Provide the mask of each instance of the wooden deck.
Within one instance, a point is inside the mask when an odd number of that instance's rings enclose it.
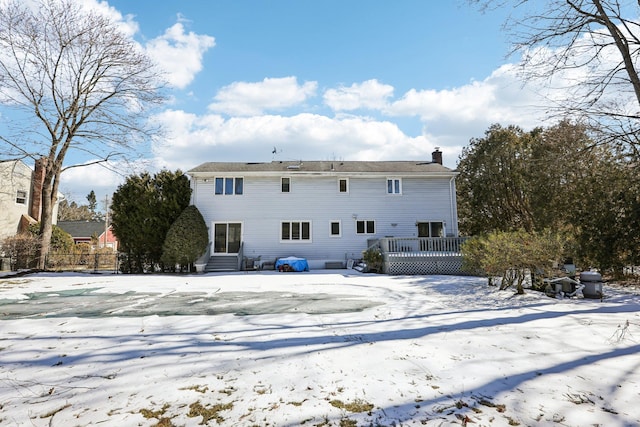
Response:
[[[432,274],[455,275],[468,275],[462,268],[462,262],[461,245],[469,238],[453,237],[445,237],[443,238],[383,238],[378,240],[377,245],[383,256],[383,268],[385,273],[392,275],[414,275]]]

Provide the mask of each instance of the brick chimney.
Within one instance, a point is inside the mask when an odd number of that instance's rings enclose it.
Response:
[[[46,170],[47,158],[43,157],[37,160],[36,159],[32,181],[31,202],[29,212],[30,216],[37,221],[40,221],[41,217],[42,201],[42,194],[43,186]]]
[[[439,147],[437,147],[436,146],[435,151],[432,152],[432,163],[437,163],[441,165],[443,164],[442,153],[439,149]]]

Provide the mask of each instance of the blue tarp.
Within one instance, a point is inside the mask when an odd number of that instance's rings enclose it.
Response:
[[[306,258],[300,258],[291,256],[284,258],[280,258],[276,261],[275,265],[275,269],[278,270],[280,266],[287,265],[294,271],[300,272],[301,271],[309,271],[309,267]]]

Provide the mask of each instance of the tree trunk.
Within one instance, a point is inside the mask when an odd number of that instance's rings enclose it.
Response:
[[[521,295],[525,294],[523,284],[525,277],[524,270],[521,270],[519,274],[518,274],[516,290],[517,294]]]
[[[50,183],[51,179],[47,177],[45,177],[42,192],[42,196],[40,222],[40,247],[38,253],[38,263],[37,268],[41,270],[46,270],[46,261],[48,256],[53,228],[51,219],[53,211],[51,203],[51,194],[52,192]],[[50,174],[47,171],[47,176]]]
[[[53,217],[54,207],[57,201],[57,195],[59,184],[59,178],[61,171],[61,160],[50,159],[46,164],[45,174],[42,191],[40,223],[40,246],[38,260],[38,269],[45,270],[47,258],[50,250],[53,227]]]

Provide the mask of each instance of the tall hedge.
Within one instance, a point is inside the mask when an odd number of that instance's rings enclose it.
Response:
[[[121,271],[128,273],[151,272],[164,269],[161,259],[163,242],[171,225],[189,204],[191,192],[189,180],[180,170],[174,172],[163,170],[152,176],[146,172],[141,174],[128,177],[125,183],[119,186],[113,197],[111,206],[113,230],[120,242],[121,254]]]
[[[181,270],[185,269],[192,271],[193,264],[200,256],[204,254],[209,243],[208,230],[204,219],[197,207],[190,205],[185,209],[171,226],[167,234],[163,247],[162,261],[167,266],[174,266],[179,265]]]

